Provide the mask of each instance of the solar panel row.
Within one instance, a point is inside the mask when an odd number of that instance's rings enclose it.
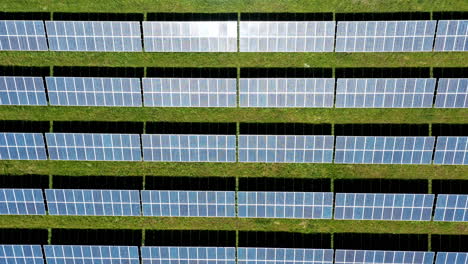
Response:
[[[259,263],[276,264],[292,263],[303,264],[333,264],[333,256],[334,254],[333,249],[313,249],[291,248],[250,248],[238,247],[238,264],[255,264]]]
[[[130,264],[138,264],[140,263],[138,247],[134,246],[92,246],[70,245],[44,245],[44,252],[47,264],[83,263],[90,263],[123,264],[121,263]]]
[[[142,264],[148,264],[179,263],[185,263],[204,264],[208,263],[213,264],[236,264],[236,258],[235,254],[236,250],[234,247],[141,247],[141,254]]]
[[[432,264],[434,260],[434,252],[402,251],[387,251],[361,250],[336,250],[334,263],[339,264],[371,263],[374,264]]]

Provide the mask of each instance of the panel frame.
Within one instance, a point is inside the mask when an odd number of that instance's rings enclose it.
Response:
[[[349,250],[337,249],[335,252],[335,264],[369,263],[376,264],[390,263],[401,264],[433,264],[435,252],[415,251],[396,251],[374,250]],[[349,260],[345,257],[348,253],[352,254],[353,258],[350,257]],[[423,258],[415,259],[415,255]],[[399,261],[395,261],[395,255],[397,257]],[[388,255],[391,259],[391,260],[385,257]],[[356,261],[356,256],[357,254],[359,257]],[[375,260],[376,255],[379,259]]]
[[[439,78],[438,83],[435,102],[434,107],[437,108],[468,108],[468,78]],[[456,89],[452,85],[453,82],[457,82]],[[451,102],[453,97],[453,105]],[[455,89],[455,92],[451,91]]]
[[[2,252],[0,257],[0,261],[3,260],[2,263],[9,264],[25,263],[26,264],[44,264],[44,259],[41,245],[30,245],[20,244],[22,245],[17,244],[13,245],[14,244],[2,244],[0,247],[0,252]],[[14,256],[6,256],[5,252],[13,253]],[[17,256],[17,252],[18,253],[23,256]],[[20,250],[20,252],[17,251]]]
[[[236,251],[235,247],[173,247],[151,246],[141,246],[141,254],[142,264],[163,263],[176,261],[200,264],[204,263],[221,264],[236,264],[235,251]],[[153,252],[155,253],[156,249],[160,257],[153,257]],[[224,255],[224,258],[219,258],[218,255]],[[195,252],[197,256],[194,259],[193,255]],[[216,257],[212,258],[213,252]],[[167,255],[167,257],[163,257],[160,255]],[[231,259],[228,255],[230,254],[232,255]],[[200,254],[203,257],[199,258]]]
[[[0,188],[0,215],[46,215],[46,211],[45,200],[41,189],[31,189],[9,188]],[[28,197],[33,199],[28,201]],[[13,195],[14,200],[10,199]],[[18,196],[19,193],[21,193],[19,197]]]
[[[300,264],[332,264],[334,259],[334,249],[321,249],[299,248],[262,248],[242,247],[238,247],[238,264],[251,264],[259,262],[273,264],[295,263]],[[249,254],[253,253],[251,252],[255,252],[255,257],[249,258]],[[276,257],[273,259],[269,259],[273,255]]]
[[[2,132],[0,135],[0,160],[47,160],[47,155],[44,138],[42,133],[18,133]],[[13,140],[15,144],[9,144],[12,143]]]
[[[139,251],[137,246],[120,246],[76,245],[44,245],[44,251],[47,264],[62,263],[69,263],[65,261],[72,258],[73,262],[80,260],[84,261],[87,260],[93,263],[96,261],[102,261],[102,263],[117,264],[122,263],[135,264],[139,264]],[[75,253],[81,254],[76,257]],[[70,257],[65,255],[70,254]],[[62,252],[55,252],[58,250]]]
[[[436,204],[434,210],[434,214],[433,221],[456,222],[468,222],[468,195],[456,194],[438,194]],[[449,203],[451,203],[454,202],[454,204],[449,206]]]
[[[0,51],[48,51],[48,44],[44,24],[42,20],[0,20],[0,29],[4,28],[7,33],[0,33]],[[14,24],[16,34],[9,34],[8,30],[9,32],[10,23]],[[24,32],[20,34],[18,27],[21,23],[24,28]],[[12,42],[16,42],[18,44],[18,48],[12,48]],[[32,30],[33,28],[33,34],[28,34],[28,31]],[[7,48],[3,46],[8,42]],[[34,42],[34,47],[31,47]]]
[[[436,35],[434,43],[434,51],[441,52],[468,51],[468,43],[467,39],[468,35],[468,20],[439,20],[438,23]],[[449,27],[453,27],[453,24],[456,24],[456,34],[448,34]],[[447,39],[451,39],[449,40],[454,42],[451,48],[446,47],[447,43]],[[457,48],[457,43],[463,45],[463,48]],[[463,26],[465,29],[465,33],[459,32],[457,31],[463,31]],[[462,28],[460,30],[460,24],[462,24]]]
[[[0,76],[0,105],[19,105],[42,106],[46,106],[48,105],[44,83],[42,77],[16,76]],[[14,90],[10,87],[11,80],[14,84]],[[24,90],[17,89],[19,88],[24,89]]]

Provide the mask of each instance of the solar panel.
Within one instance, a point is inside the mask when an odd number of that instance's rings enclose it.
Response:
[[[41,133],[0,133],[0,160],[46,160],[47,158],[45,146],[43,136]]]
[[[51,105],[71,106],[116,106],[141,107],[142,103],[140,81],[138,78],[104,78],[82,77],[46,77],[49,99]]]
[[[450,137],[437,137],[437,142],[434,157],[434,164],[455,165],[468,165],[468,137],[456,137],[452,136]]]
[[[141,39],[140,22],[103,21],[45,21],[50,49],[52,51],[88,51],[121,52],[135,52],[142,51]]]
[[[174,22],[151,22],[143,21],[143,35],[145,51],[150,52],[237,52],[237,21],[196,21]]]
[[[41,189],[0,189],[0,215],[45,215],[45,206],[42,191]]]
[[[331,78],[242,78],[240,81],[240,106],[243,107],[333,107],[335,79]]]
[[[468,78],[440,78],[438,84],[435,106],[437,108],[468,108]]]
[[[37,51],[47,51],[48,49],[44,27],[43,21],[34,21],[12,20],[0,20],[0,50],[14,50]]]
[[[240,21],[240,51],[243,52],[333,52],[334,47],[335,25],[335,21],[304,21],[306,22],[296,21]]]
[[[335,163],[353,163],[376,164],[430,164],[432,160],[432,156],[434,145],[435,137],[385,137],[363,136],[336,136],[335,159]]]
[[[135,190],[90,190],[68,189],[47,189],[45,190],[49,214],[52,215],[85,215],[108,216],[141,216],[139,191]]]
[[[432,108],[434,91],[436,83],[436,79],[430,78],[394,78],[390,79],[386,78],[360,79],[353,78],[349,79],[337,79],[336,103],[336,107],[343,108]]]
[[[18,77],[0,76],[0,105],[47,105],[45,90],[43,81],[41,77]]]
[[[397,194],[375,193],[336,193],[335,214],[334,219],[345,220],[394,220],[429,221],[431,220],[434,197],[434,194]]]
[[[0,245],[0,263],[5,264],[43,264],[44,262],[43,258],[42,249],[40,245]]]
[[[291,135],[286,136],[282,135],[239,135],[239,162],[275,162],[298,163],[331,163],[332,161],[334,139],[333,136],[313,136]]]
[[[193,217],[235,217],[235,192],[227,191],[151,191],[141,190],[143,214],[145,216],[160,216]]]
[[[397,251],[365,250],[336,250],[335,257],[335,264],[353,264],[357,263],[376,264],[432,264],[434,259],[434,252],[410,251]]]
[[[468,43],[467,39],[468,35],[468,20],[439,20],[438,23],[434,51],[468,51]]]
[[[141,248],[142,264],[178,263],[204,264],[208,263],[213,264],[236,264],[235,251],[235,247],[143,247]]]
[[[140,136],[136,134],[97,134],[75,133],[46,133],[46,138],[50,160],[72,160],[105,161],[141,161]]]
[[[468,195],[446,194],[438,194],[437,199],[434,216],[434,221],[449,221],[464,222],[468,222]]]
[[[333,193],[329,192],[244,192],[238,192],[238,216],[241,217],[268,218],[294,218],[317,219],[332,219],[333,201]]]
[[[44,245],[44,249],[46,260],[48,264],[75,263],[88,263],[123,264],[139,264],[139,254],[138,247],[134,246],[92,246],[70,245]]]
[[[333,264],[333,249],[313,249],[291,248],[246,248],[238,247],[238,264],[255,264],[259,263],[278,264],[294,263],[299,264]]]
[[[236,136],[232,135],[200,135],[162,134],[154,134],[150,135],[142,135],[143,153],[143,157],[144,161],[158,161],[193,162],[236,162]]]
[[[468,252],[437,252],[437,255],[435,264],[464,264],[468,263]]]
[[[237,103],[237,91],[235,78],[228,79],[212,78],[143,78],[143,93],[145,106],[160,107],[236,107]]]
[[[409,52],[432,51],[432,47],[435,33],[436,21],[348,21],[339,21],[337,25],[336,42],[336,52]]]

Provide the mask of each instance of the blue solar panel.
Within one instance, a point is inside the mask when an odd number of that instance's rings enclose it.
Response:
[[[143,78],[143,93],[145,106],[160,107],[236,107],[237,94],[236,81],[235,77],[231,79],[209,78]]]
[[[435,33],[436,21],[348,21],[339,21],[337,25],[336,42],[336,52],[395,52],[404,51],[408,52],[427,51],[432,51],[432,47]]]
[[[432,156],[435,137],[384,137],[362,136],[336,136],[335,163],[353,163],[376,164],[430,164],[432,160]]]
[[[285,264],[289,263],[302,264],[333,264],[333,249],[313,249],[291,248],[244,248],[240,247],[238,250],[238,264],[256,264],[260,263],[277,264]]]
[[[182,263],[201,264],[236,264],[235,247],[141,247],[141,252],[142,264]]]
[[[440,78],[438,84],[435,105],[436,108],[468,108],[468,78]]]
[[[331,78],[242,78],[240,81],[240,106],[243,107],[333,107],[335,79]]]
[[[66,264],[70,263],[77,264],[79,263],[88,264],[139,264],[139,254],[138,247],[134,246],[92,246],[70,245],[44,245],[44,250],[47,264]]]
[[[101,161],[141,161],[140,136],[135,134],[95,134],[73,133],[46,133],[46,138],[50,160],[78,160]]]
[[[434,156],[434,164],[455,165],[468,165],[468,137],[437,137],[437,141],[436,148]]]
[[[225,191],[148,191],[145,190],[141,191],[142,199],[143,216],[160,216],[193,217],[234,217],[236,212],[235,207],[235,192]]]
[[[117,106],[138,107],[142,106],[140,80],[137,78],[103,78],[81,77],[46,77],[49,99],[51,105],[73,106]]]
[[[468,20],[439,20],[438,23],[434,51],[468,51]]]
[[[329,192],[244,192],[238,192],[238,216],[241,217],[266,218],[294,218],[317,219],[332,219],[333,201],[333,193]]]
[[[83,51],[132,52],[142,51],[141,39],[140,22],[101,21],[45,21],[49,43],[51,51]]]
[[[44,262],[43,258],[42,249],[40,245],[0,245],[0,263],[5,264],[43,264]]]
[[[41,77],[14,77],[0,76],[0,105],[47,105],[45,90],[43,81]]]
[[[434,194],[404,194],[364,193],[337,193],[335,204],[335,219],[346,220],[400,220],[423,221],[431,221],[434,198]]]
[[[468,262],[468,252],[437,252],[437,255],[435,264],[467,264]]]
[[[49,215],[73,215],[124,216],[141,216],[139,191],[135,190],[85,190],[63,189],[45,189]]]
[[[47,51],[48,49],[44,26],[43,21],[32,21],[10,20],[0,20],[0,50],[14,50],[37,51]]]
[[[446,194],[438,194],[437,199],[434,216],[434,221],[449,221],[464,222],[468,222],[468,195]]]
[[[298,163],[332,163],[333,147],[334,141],[333,136],[313,136],[291,135],[286,136],[280,135],[239,135],[239,162],[275,162]]]
[[[396,78],[388,79],[384,78],[362,79],[353,78],[351,79],[337,79],[336,103],[336,107],[343,108],[432,108],[434,91],[436,83],[436,79],[430,78]]]
[[[335,264],[354,264],[358,263],[375,264],[433,264],[434,258],[434,252],[403,251],[384,251],[362,250],[336,250],[335,257]]]
[[[188,135],[154,134],[152,135],[142,135],[143,155],[145,161],[165,161],[188,162],[236,162],[236,136],[232,135]]]
[[[0,215],[45,215],[45,205],[41,189],[0,189]]]
[[[43,136],[41,133],[0,133],[0,160],[46,160],[47,158],[45,146]]]

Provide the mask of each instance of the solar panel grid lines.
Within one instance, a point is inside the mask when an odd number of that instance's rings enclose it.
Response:
[[[0,50],[7,51],[47,51],[48,49],[44,25],[43,21],[27,20],[0,20]]]
[[[1,188],[0,191],[0,215],[46,215],[45,204],[43,194],[41,189],[5,189]]]
[[[208,263],[219,264],[236,264],[236,249],[233,247],[153,247],[143,246],[141,249],[141,254],[142,264],[149,264],[172,263],[176,262],[202,264]]]
[[[5,264],[22,264],[20,263],[29,264],[42,264],[44,263],[41,245],[8,245],[4,244],[0,246],[0,263]]]
[[[468,263],[468,252],[437,252],[435,264],[464,264]]]
[[[434,51],[468,51],[468,43],[467,39],[468,35],[468,20],[439,20],[438,23],[437,30],[434,47]]]
[[[142,78],[143,90],[144,105],[152,107],[237,107],[237,80],[234,78]]]
[[[153,22],[143,21],[143,39],[146,52],[237,52],[237,21],[183,21],[171,22],[163,21]]]
[[[272,162],[295,163],[332,163],[333,152],[334,136],[284,135],[239,135],[239,143],[238,147],[239,157],[239,162]]]
[[[47,264],[76,263],[95,263],[118,264],[139,264],[139,251],[137,246],[102,246],[68,245],[44,245],[44,250]]]
[[[462,137],[448,136],[450,137],[442,136],[437,137],[437,141],[434,154],[434,164],[447,165],[468,165],[468,137]]]
[[[370,79],[356,78],[337,78],[336,103],[336,108],[432,108],[434,92],[436,84],[436,78],[374,78]]]
[[[377,220],[420,221],[430,221],[432,216],[432,211],[434,199],[434,194],[398,194],[376,193],[336,193],[335,208],[335,212],[334,219],[343,220]]]
[[[236,217],[236,212],[235,191],[166,191],[144,190],[141,191],[142,201],[142,210],[144,216],[161,216],[184,217]]]
[[[43,135],[40,133],[0,133],[0,160],[46,160],[47,158]]]
[[[142,107],[141,87],[139,78],[106,78],[84,77],[46,77],[49,99],[51,105],[73,106],[115,106],[138,107]]]
[[[293,218],[316,219],[332,219],[333,203],[333,193],[329,192],[238,192],[238,217],[261,218]]]
[[[116,52],[142,52],[140,22],[126,21],[45,21],[50,49],[52,51],[83,51]]]
[[[239,42],[240,52],[333,52],[334,48],[335,30],[335,21],[245,21],[240,21],[239,28],[240,29]]]
[[[335,78],[240,78],[240,107],[325,107],[329,108],[333,107]]]
[[[91,190],[69,189],[45,189],[49,215],[88,215],[111,216],[141,216],[140,199],[140,194],[138,190]]]
[[[422,20],[420,21],[339,21],[337,24],[336,43],[335,52],[411,52],[432,51],[434,37],[436,26],[436,20]]]
[[[468,222],[468,195],[454,194],[438,194],[435,209],[434,217],[434,221],[443,221],[464,222]]]
[[[468,78],[439,78],[438,83],[435,105],[434,108],[468,108]]]
[[[238,264],[255,264],[259,263],[280,264],[286,263],[307,264],[333,264],[334,249],[323,249],[289,248],[254,248],[238,247]]]
[[[0,76],[0,105],[47,105],[45,89],[43,81],[41,77],[30,77],[8,76]]]
[[[81,133],[45,133],[50,160],[76,160],[99,161],[141,161],[140,134],[103,134]]]
[[[434,258],[434,252],[410,251],[393,251],[371,250],[345,250],[337,249],[335,252],[335,264],[353,264],[357,263],[376,264],[433,264]]]

